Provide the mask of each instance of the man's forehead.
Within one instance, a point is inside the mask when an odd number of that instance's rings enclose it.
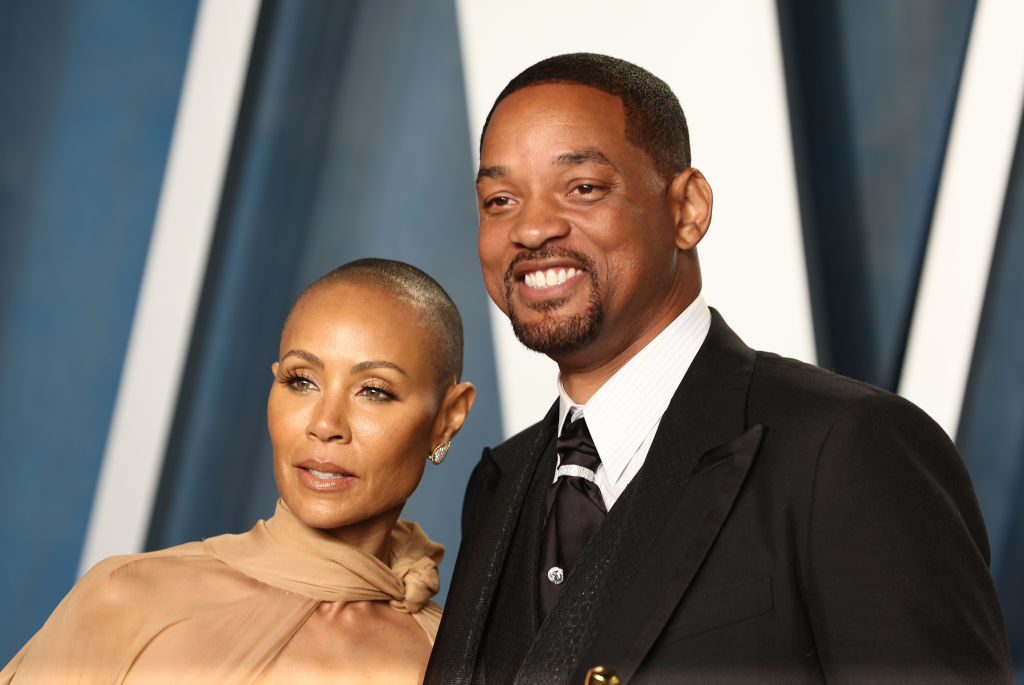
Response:
[[[610,128],[617,133],[625,133],[625,107],[619,97],[590,86],[565,83],[548,83],[531,85],[511,93],[498,103],[492,114],[482,141],[485,146],[494,132],[509,128],[522,130],[551,123],[552,119],[566,117],[566,123],[574,122],[584,126],[598,126],[602,128]]]
[[[601,148],[621,142],[627,143],[625,111],[620,98],[592,87],[578,84],[551,83],[528,86],[509,95],[496,106],[481,141],[481,164],[479,178],[494,178],[507,174],[503,159],[496,156],[503,154],[507,145],[519,146],[534,135],[549,135],[545,152],[552,166],[568,166],[591,162],[611,165],[609,151]]]

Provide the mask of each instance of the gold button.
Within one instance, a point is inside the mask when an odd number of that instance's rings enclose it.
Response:
[[[620,685],[621,682],[615,671],[604,666],[597,666],[588,670],[585,685]]]

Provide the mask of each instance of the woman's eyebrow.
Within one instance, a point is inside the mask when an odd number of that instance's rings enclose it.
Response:
[[[296,356],[306,361],[312,365],[320,369],[324,369],[324,364],[322,360],[314,354],[300,349],[292,349],[285,353],[281,358],[282,361],[290,356]]]
[[[351,367],[350,372],[352,375],[376,368],[388,368],[393,369],[406,376],[409,375],[399,366],[390,361],[380,360],[368,360],[356,364]]]

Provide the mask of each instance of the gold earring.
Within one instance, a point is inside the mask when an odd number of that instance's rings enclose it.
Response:
[[[451,441],[449,440],[440,444],[436,447],[428,454],[427,459],[436,465],[440,464],[445,458],[451,445]]]

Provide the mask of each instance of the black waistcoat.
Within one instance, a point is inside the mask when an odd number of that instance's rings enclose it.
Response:
[[[556,463],[553,439],[545,450],[524,500],[482,637],[473,681],[485,674],[488,684],[517,683],[551,683],[566,682],[596,631],[604,623],[608,597],[615,597],[628,580],[633,569],[623,568],[623,544],[628,544],[627,530],[631,519],[633,482],[616,502],[601,526],[588,543],[576,565],[567,575],[559,599],[542,625],[538,626],[538,603],[537,582],[546,492],[551,483]]]
[[[507,683],[512,681],[535,638],[538,628],[538,596],[536,582],[542,533],[546,491],[551,482],[556,462],[554,439],[545,450],[525,497],[491,606],[491,610],[482,635],[475,676],[486,672],[486,683]]]

